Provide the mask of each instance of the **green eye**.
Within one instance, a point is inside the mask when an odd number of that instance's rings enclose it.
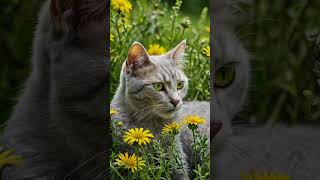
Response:
[[[163,83],[159,82],[155,83],[153,83],[153,88],[157,91],[163,91],[165,88]]]
[[[183,89],[184,85],[184,82],[183,81],[179,81],[177,84],[177,89],[179,90]]]
[[[233,63],[229,63],[231,64],[227,64],[218,69],[214,75],[214,82],[213,82],[215,87],[221,88],[225,88],[232,84],[235,78],[236,73],[235,72],[235,64]]]

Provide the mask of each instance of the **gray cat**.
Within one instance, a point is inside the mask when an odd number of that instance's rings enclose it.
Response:
[[[218,180],[235,180],[242,179],[240,175],[249,175],[253,170],[263,174],[270,173],[287,176],[294,180],[313,180],[320,179],[319,159],[318,152],[320,152],[319,140],[320,136],[320,132],[318,127],[310,127],[299,125],[292,127],[288,127],[284,125],[277,125],[271,126],[265,125],[258,127],[243,128],[232,124],[232,120],[241,109],[245,101],[249,79],[249,56],[233,32],[233,24],[229,7],[226,1],[218,1],[213,1],[213,37],[215,63],[213,80],[214,84],[213,103],[213,115],[211,121],[216,123],[211,128],[218,124],[222,126],[220,131],[216,132],[211,142],[212,162],[211,174],[213,179]],[[224,78],[220,78],[222,73],[224,73]]]
[[[47,0],[41,10],[33,44],[32,63],[32,72],[26,83],[24,90],[4,132],[4,145],[8,148],[14,149],[15,153],[23,157],[23,163],[18,167],[9,167],[4,170],[3,179],[62,179],[66,178],[83,179],[102,178],[105,172],[108,163],[107,152],[111,140],[106,125],[107,89],[107,49],[106,45],[107,29],[107,16],[106,12],[108,1],[102,0],[87,0],[79,1]]]
[[[123,122],[124,129],[136,127],[142,127],[151,130],[156,138],[160,135],[161,131],[165,124],[175,121],[179,121],[183,117],[187,115],[199,115],[209,120],[209,103],[205,102],[183,102],[183,98],[186,96],[188,88],[188,79],[183,71],[183,58],[185,53],[186,41],[182,42],[166,54],[158,56],[149,56],[142,44],[138,43],[134,43],[130,49],[126,61],[123,63],[120,78],[120,83],[117,91],[111,106],[119,112],[115,119]],[[186,160],[181,141],[178,138],[176,145],[182,155],[182,159]],[[191,142],[191,134],[183,133],[183,142]],[[180,171],[179,175],[181,179],[187,179]],[[187,168],[187,164],[185,160],[184,166]],[[189,146],[190,144],[185,143],[184,146]]]

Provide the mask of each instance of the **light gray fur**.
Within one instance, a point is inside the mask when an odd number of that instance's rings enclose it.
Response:
[[[64,179],[67,175],[75,179],[84,179],[93,178],[106,169],[107,161],[104,153],[91,160],[90,158],[106,150],[110,144],[105,121],[107,79],[107,58],[105,49],[106,25],[106,1],[85,0],[85,4],[80,4],[79,14],[75,15],[76,8],[62,8],[59,12],[61,16],[58,21],[50,12],[50,3],[57,2],[48,0],[44,4],[39,15],[39,21],[34,36],[32,59],[32,71],[25,85],[24,90],[4,132],[4,145],[23,157],[23,165],[16,167],[9,167],[5,169],[2,178],[18,180],[23,179]],[[77,23],[77,28],[74,27],[76,19],[81,17],[81,23]],[[99,12],[104,11],[102,17],[98,17]],[[88,161],[77,169],[80,163]]]
[[[183,103],[182,100],[186,95],[188,87],[188,80],[184,73],[182,68],[178,65],[174,65],[172,59],[167,55],[155,56],[149,56],[150,58],[151,64],[143,68],[143,72],[139,72],[137,75],[127,72],[127,60],[123,64],[120,79],[120,83],[112,103],[112,107],[114,108],[119,112],[116,118],[121,119],[123,122],[126,129],[139,126],[143,127],[152,131],[156,136],[159,135],[164,124],[172,121],[176,116]],[[168,92],[159,92],[154,89],[152,83],[156,82],[165,82],[166,90]],[[176,86],[178,81],[184,81],[185,83],[183,90],[177,90]],[[175,108],[170,102],[172,98],[180,100],[180,102]],[[142,71],[139,69],[135,71]]]
[[[123,122],[125,129],[136,127],[143,127],[152,131],[156,138],[160,135],[161,131],[165,124],[175,121],[180,121],[182,117],[199,113],[199,108],[208,108],[202,113],[209,120],[209,103],[196,103],[189,102],[185,103],[181,100],[186,96],[188,87],[188,79],[183,71],[183,64],[182,53],[176,60],[172,59],[172,55],[183,42],[166,54],[158,56],[149,56],[150,64],[142,68],[145,70],[137,70],[139,74],[134,74],[131,70],[127,68],[127,62],[128,60],[123,63],[119,87],[115,96],[112,102],[112,107],[116,109],[119,112],[115,119]],[[166,92],[157,92],[151,85],[156,82],[165,82],[166,86]],[[182,160],[187,158],[183,152],[181,142],[178,138],[176,145],[182,154]],[[178,90],[176,85],[178,81],[185,81],[184,89]],[[171,98],[177,99],[180,101],[176,108],[169,102]],[[182,137],[183,142],[189,146],[191,141],[185,141],[187,136]],[[181,178],[186,179],[180,172]],[[187,165],[185,161],[184,165],[185,169]]]
[[[271,126],[265,125],[258,127],[251,127],[245,128],[231,125],[231,121],[240,110],[245,101],[249,79],[249,57],[241,44],[232,31],[232,20],[230,16],[231,12],[228,5],[229,1],[217,1],[212,4],[216,4],[213,15],[214,27],[213,32],[214,56],[217,60],[217,68],[221,65],[232,61],[236,61],[236,78],[233,84],[225,89],[216,89],[213,95],[214,101],[212,105],[212,113],[211,121],[219,120],[223,122],[223,128],[211,142],[212,157],[211,166],[212,177],[216,180],[241,180],[241,173],[248,174],[250,171],[255,170],[264,173],[270,172],[289,175],[293,180],[312,179],[320,179],[319,158],[318,154],[320,150],[319,142],[320,132],[318,127],[311,127],[299,125],[288,127],[284,125],[277,125]],[[234,129],[241,130],[234,134]]]
[[[273,127],[264,126],[247,129],[240,134],[229,138],[226,146],[218,153],[214,155],[214,171],[215,175],[214,179],[221,180],[227,179],[234,180],[242,179],[240,177],[242,173],[247,174],[253,170],[264,173],[269,172],[283,174],[290,176],[292,180],[302,180],[306,179],[315,180],[320,179],[319,164],[319,154],[320,150],[319,141],[320,133],[318,127],[310,127],[298,125],[299,126],[291,127],[278,125]]]

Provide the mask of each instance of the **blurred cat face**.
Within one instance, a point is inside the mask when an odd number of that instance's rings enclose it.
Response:
[[[213,146],[216,146],[224,141],[229,136],[232,134],[231,122],[234,116],[241,110],[241,106],[243,105],[247,90],[249,78],[249,71],[248,56],[246,52],[231,30],[225,25],[221,25],[215,29],[214,34],[214,51],[214,63],[213,84],[214,88],[212,110],[213,110],[211,122],[211,128],[214,132],[210,134],[213,138]],[[221,129],[216,129],[221,127]]]
[[[83,10],[81,16],[78,14],[79,8],[75,8],[75,5],[73,1],[68,4],[64,4],[57,0],[51,2],[51,15],[50,20],[52,21],[51,30],[48,34],[50,39],[48,46],[48,54],[50,61],[50,73],[52,81],[50,86],[54,89],[51,95],[65,103],[68,103],[68,108],[65,109],[88,117],[92,119],[105,119],[104,110],[106,105],[105,98],[106,100],[107,79],[107,56],[105,38],[107,35],[107,29],[106,25],[107,15],[105,14],[106,2],[102,1],[93,1],[89,5],[85,3],[80,3],[79,7],[86,6],[88,9]],[[63,11],[69,10],[67,14]]]
[[[149,56],[142,45],[138,43],[133,44],[133,45],[129,51],[127,60],[124,64],[122,74],[125,78],[126,94],[130,107],[137,111],[145,108],[163,118],[171,118],[175,116],[177,112],[181,107],[188,88],[188,80],[183,71],[181,61],[183,57],[186,45],[186,43],[182,42],[175,48],[166,54],[159,56]]]

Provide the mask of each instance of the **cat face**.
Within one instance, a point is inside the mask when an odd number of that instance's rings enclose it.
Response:
[[[162,118],[170,118],[174,117],[183,104],[182,100],[187,93],[188,85],[188,80],[182,69],[182,61],[187,43],[183,41],[176,47],[164,55],[156,56],[149,56],[142,44],[138,43],[133,44],[129,51],[127,59],[124,63],[122,69],[122,75],[124,78],[123,84],[124,82],[126,89],[126,98],[131,108],[137,111],[143,109],[149,109]]]
[[[216,28],[213,35],[215,45],[213,49],[215,62],[214,66],[213,85],[214,88],[213,93],[213,98],[214,100],[212,105],[213,117],[211,125],[212,129],[221,127],[221,131],[215,131],[213,135],[213,146],[219,146],[228,136],[232,135],[232,127],[231,122],[235,115],[240,111],[246,96],[249,78],[249,73],[248,54],[237,39],[229,26],[225,24],[220,24],[215,26]]]
[[[101,1],[87,0],[80,3],[73,1],[52,0],[50,3],[50,13],[51,29],[48,33],[49,38],[48,51],[51,81],[50,87],[52,88],[51,96],[58,101],[64,103],[65,110],[91,119],[105,120],[106,92],[107,86],[107,53],[105,39],[107,36],[107,30],[106,25],[107,15],[105,12],[107,5],[107,1]]]

